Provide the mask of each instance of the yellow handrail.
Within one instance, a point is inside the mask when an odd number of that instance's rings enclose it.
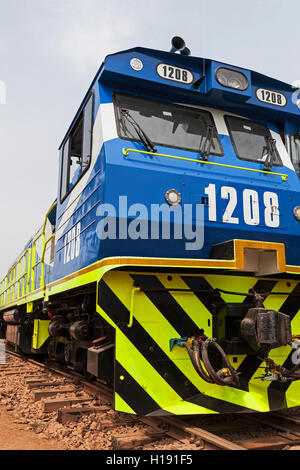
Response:
[[[45,283],[45,278],[44,265],[44,261],[46,250],[46,248],[49,242],[55,237],[55,233],[53,233],[45,242],[43,249],[42,258],[41,258],[43,269],[43,276],[41,276],[41,287],[44,287]]]
[[[41,231],[32,241],[32,248],[28,248],[24,253],[23,252],[0,283],[0,306],[4,306],[5,304],[17,299],[35,289],[35,268],[41,263],[41,278],[39,287],[44,287],[45,283],[44,275],[45,273],[44,268],[44,264],[46,248],[51,239],[56,235],[52,234],[47,240],[45,231],[48,217],[50,213],[56,205],[56,202],[51,205],[45,216],[43,226]],[[36,262],[34,261],[36,256],[36,242],[42,237],[43,241],[43,246],[41,259]],[[21,273],[23,257],[24,259],[24,266],[23,273]],[[20,290],[20,283],[23,279],[22,292]],[[16,271],[18,265],[18,274],[16,277]],[[28,253],[27,262],[26,264],[26,257]],[[25,281],[25,277],[27,276],[26,284]]]
[[[129,328],[131,328],[133,324],[134,315],[133,311],[134,307],[134,297],[136,293],[140,291],[140,290],[141,289],[136,287],[132,289],[131,296],[130,309],[129,322],[127,326]]]
[[[164,154],[155,153],[151,152],[134,149],[127,149],[123,148],[123,155],[127,157],[130,152],[145,154],[153,156],[157,156],[166,158],[170,158],[178,160],[182,160],[186,161],[195,162],[199,164],[204,164],[218,166],[235,169],[260,173],[271,175],[276,175],[281,177],[283,181],[287,181],[288,175],[269,171],[242,167],[236,166],[220,163],[212,162],[204,160],[200,160],[182,157]]]
[[[35,289],[35,269],[40,263],[41,265],[41,271],[40,286],[38,287],[44,287],[44,257],[46,245],[46,237],[45,230],[48,217],[48,216],[57,203],[56,202],[52,204],[52,205],[47,212],[45,216],[44,221],[43,227],[41,233],[33,240],[32,257],[31,275],[32,291]],[[41,236],[43,239],[43,244],[42,255],[41,259],[37,262],[36,263],[34,262],[36,254],[36,243]],[[48,239],[47,242],[49,241]]]
[[[1,282],[1,294],[0,292],[1,300],[0,305],[2,306],[4,303],[4,297],[6,293],[7,302],[19,297],[27,292],[27,289],[25,289],[25,285],[27,288],[28,282],[28,278],[26,285],[25,280],[26,274],[29,278],[29,274],[30,259],[31,250],[29,247],[18,259],[16,263],[15,263]],[[24,269],[21,275],[22,260],[24,257]],[[20,295],[20,283],[23,278],[22,292]],[[18,276],[16,279],[16,268],[19,264],[18,272]],[[12,286],[14,289],[12,299],[11,296],[11,292]],[[27,271],[26,268],[26,258],[28,252]],[[17,287],[17,297],[16,294],[16,285]],[[12,280],[12,276],[14,276],[13,283]]]

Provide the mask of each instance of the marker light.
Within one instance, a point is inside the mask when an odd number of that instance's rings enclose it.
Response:
[[[143,64],[141,60],[137,58],[132,58],[130,61],[130,65],[135,71],[139,71],[142,70],[143,66]]]
[[[241,91],[245,91],[249,87],[249,83],[247,77],[241,72],[223,67],[220,67],[216,70],[215,75],[218,83],[225,87],[230,88],[236,89]]]
[[[167,202],[170,206],[175,206],[181,203],[181,196],[179,192],[177,190],[173,189],[168,189],[165,194],[165,198]]]
[[[300,221],[300,206],[296,206],[294,209],[294,215],[297,220]]]

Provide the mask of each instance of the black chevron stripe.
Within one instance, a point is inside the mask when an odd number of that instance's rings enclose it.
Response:
[[[197,389],[169,358],[153,339],[134,318],[132,327],[128,329],[127,325],[129,320],[129,311],[126,307],[102,279],[99,284],[98,295],[98,301],[99,305],[105,312],[118,326],[121,330],[137,349],[182,399],[217,412],[224,412],[230,408],[230,412],[253,411],[254,410],[232,404],[223,400],[205,396]]]
[[[291,384],[291,380],[286,382],[273,382],[269,385],[268,390],[269,405],[271,410],[286,407],[286,392]],[[300,283],[298,283],[282,305],[280,309],[281,312],[289,315],[291,320],[293,319],[299,310],[300,307],[298,294],[300,296]],[[291,360],[291,357],[294,351],[292,349],[289,355],[283,364],[283,367],[290,368],[294,365]]]
[[[235,403],[228,402],[208,396],[201,396],[198,392],[198,395],[189,399],[188,401],[198,405],[209,409],[213,409],[213,410],[223,414],[228,413],[247,413],[255,411],[249,408],[234,404]]]
[[[161,408],[124,368],[116,359],[115,364],[115,392],[134,410],[137,415],[147,415],[155,412]],[[123,375],[123,380],[119,379]]]
[[[131,276],[136,283],[143,289],[150,289],[144,292],[151,301],[164,316],[167,320],[179,334],[182,338],[186,336],[191,337],[199,332],[199,328],[178,303],[156,276],[152,275],[143,275],[131,274]]]
[[[225,303],[219,294],[214,294],[214,289],[207,281],[204,277],[188,276],[181,276],[183,280],[187,285],[194,293],[197,298],[203,303],[207,310],[213,313],[214,309],[212,303],[218,303],[220,304]],[[213,294],[198,292],[202,290],[211,291]]]
[[[284,313],[290,316],[291,321],[300,309],[300,283],[298,283],[282,305],[280,309],[280,312]]]
[[[237,373],[239,374],[240,385],[235,388],[238,388],[245,391],[249,391],[249,383],[252,377],[263,362],[262,360],[258,358],[255,354],[253,355],[252,355],[248,354],[237,369]]]
[[[105,311],[137,349],[145,358],[182,398],[193,396],[198,393],[198,390],[176,366],[134,317],[132,328],[127,327],[129,319],[129,311],[104,281],[102,280],[99,285],[99,306]]]
[[[270,280],[258,280],[252,289],[256,292],[260,294],[267,294],[267,293],[272,291],[276,285],[278,281]],[[246,304],[250,304],[250,306],[253,302],[253,296],[249,295],[244,299],[243,303]]]
[[[268,397],[270,410],[276,410],[287,407],[286,400],[286,392],[291,384],[291,380],[286,382],[273,382],[269,385],[268,390]],[[291,358],[293,351],[291,352],[283,364],[283,367],[290,368],[292,365]]]

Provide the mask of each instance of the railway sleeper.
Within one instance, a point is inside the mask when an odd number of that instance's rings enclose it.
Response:
[[[35,376],[33,375],[29,377],[26,377],[24,380],[25,385],[30,386],[28,385],[39,383],[44,383],[46,378],[49,378],[44,376],[39,376],[37,373]]]
[[[65,382],[59,381],[48,382],[44,381],[42,382],[35,382],[27,384],[27,386],[29,389],[33,389],[47,387],[54,387],[66,385]]]
[[[85,407],[83,407],[85,406],[81,407],[75,408],[77,407],[65,408],[59,409],[57,415],[57,421],[62,424],[64,424],[71,421],[76,421],[80,419],[83,415],[108,411],[111,409],[109,406],[86,407]]]
[[[33,391],[34,399],[34,401],[38,401],[42,399],[43,398],[45,398],[60,394],[74,393],[75,391],[76,390],[72,387],[66,387],[64,388],[55,389],[49,390],[51,389],[43,390]]]
[[[287,446],[292,446],[300,442],[300,440],[292,441],[286,437],[282,437],[282,435],[277,435],[273,436],[264,436],[260,437],[236,441],[238,445],[242,446],[248,450],[283,450]]]
[[[95,400],[86,395],[85,397],[75,398],[70,398],[58,399],[48,400],[44,401],[44,407],[43,412],[48,413],[62,409],[65,407],[70,407],[74,404],[83,403],[87,403]]]
[[[136,449],[144,446],[145,445],[153,442],[167,437],[165,431],[140,431],[136,433],[117,435],[112,437],[111,444],[111,450],[126,450]]]

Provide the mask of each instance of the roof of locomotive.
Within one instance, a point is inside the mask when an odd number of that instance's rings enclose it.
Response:
[[[176,57],[176,60],[181,61],[183,65],[194,64],[195,66],[199,66],[199,60],[209,62],[216,60],[210,58],[198,57],[190,55],[189,56],[175,53],[173,52],[153,49],[140,47],[136,47],[132,48],[107,55],[104,60],[95,78],[97,77],[102,67],[105,62],[109,57],[113,57],[122,54],[134,52],[139,52],[143,54],[155,56],[161,58],[166,58],[170,59],[174,58],[174,53]],[[292,85],[282,81],[276,79],[272,77],[238,65],[222,62],[223,65],[229,67],[239,67],[250,72],[257,81],[262,81],[266,83],[271,83],[279,88],[284,89],[288,91],[294,91],[295,89]]]
[[[251,74],[252,82],[262,84],[266,87],[272,87],[291,94],[295,92],[296,88],[290,84],[264,74],[245,68],[223,62],[217,62],[213,59],[202,58],[193,56],[192,55],[188,56],[172,52],[140,47],[135,47],[107,55],[98,70],[79,107],[59,147],[60,150],[64,143],[69,132],[84,106],[87,99],[96,82],[100,79],[108,61],[114,60],[133,53],[155,58],[159,60],[176,61],[176,64],[181,64],[185,67],[199,67],[200,63],[204,62],[207,64],[214,62],[226,67],[247,72]],[[299,115],[295,117],[300,120],[300,110],[298,108]]]

